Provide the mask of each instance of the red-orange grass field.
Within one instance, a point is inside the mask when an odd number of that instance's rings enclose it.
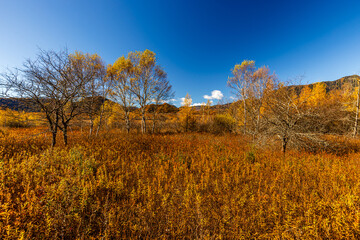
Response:
[[[112,131],[89,140],[85,134],[74,132],[70,135],[70,145],[50,148],[50,136],[43,135],[29,136],[43,131],[30,129],[8,130],[0,139],[0,239],[321,239],[360,239],[360,153],[339,155],[291,151],[284,157],[277,148],[259,148],[249,143],[241,136],[232,135],[190,134],[155,135],[128,134]]]

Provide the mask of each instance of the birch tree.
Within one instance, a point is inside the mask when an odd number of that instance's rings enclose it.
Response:
[[[229,77],[228,81],[227,83],[229,87],[233,89],[236,96],[242,101],[243,105],[243,124],[244,122],[243,133],[246,134],[247,132],[247,111],[246,102],[249,95],[249,89],[253,80],[253,75],[255,71],[255,62],[251,60],[245,60],[240,64],[236,64],[232,70],[232,77]]]
[[[251,115],[252,125],[252,130],[253,138],[260,133],[261,127],[266,123],[263,120],[264,105],[266,105],[266,101],[268,100],[270,92],[275,90],[277,82],[277,78],[275,74],[271,74],[268,67],[263,66],[255,70],[252,76],[251,75],[252,80],[250,81],[248,93],[249,97],[248,111],[249,111]]]
[[[132,64],[134,76],[131,81],[131,92],[135,95],[135,99],[137,103],[140,108],[141,118],[141,125],[142,133],[146,133],[146,106],[156,98],[159,89],[159,85],[163,84],[166,79],[166,74],[164,70],[157,64],[157,59],[155,53],[149,50],[145,50],[144,52],[130,52],[128,56]]]
[[[79,78],[79,82],[83,82],[82,87],[79,92],[80,99],[76,99],[80,102],[81,107],[80,111],[88,116],[89,122],[89,137],[93,134],[94,124],[95,117],[99,114],[99,108],[103,108],[105,97],[103,91],[106,84],[105,79],[106,73],[106,69],[105,65],[100,56],[96,54],[92,54],[84,53],[78,51],[73,54],[69,55],[73,77],[72,75],[73,79]]]
[[[355,115],[354,126],[353,133],[353,137],[356,137],[357,133],[359,116],[360,102],[360,79],[357,79],[355,80],[357,84],[357,88],[355,88],[357,94],[356,95],[356,104]]]
[[[113,65],[109,65],[107,73],[111,85],[110,96],[114,101],[120,104],[122,110],[124,115],[126,131],[129,133],[130,131],[130,111],[134,105],[135,101],[135,95],[131,89],[134,76],[134,67],[132,63],[130,57],[126,58],[123,56],[118,58]]]

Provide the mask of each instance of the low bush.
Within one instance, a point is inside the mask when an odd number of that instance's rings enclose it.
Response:
[[[212,125],[211,129],[213,133],[230,133],[235,131],[236,123],[236,121],[231,115],[227,114],[217,114],[213,119]]]
[[[160,135],[124,134],[115,129],[91,140],[73,131],[69,147],[60,146],[50,149],[50,139],[41,135],[34,138],[24,139],[30,132],[26,129],[17,129],[10,132],[8,138],[0,138],[0,239],[202,239],[206,238],[247,239],[357,239],[360,235],[360,214],[359,159],[358,152],[342,156],[325,153],[312,153],[289,150],[285,158],[280,151],[271,151],[247,145],[243,137],[228,134],[214,135],[205,133]]]

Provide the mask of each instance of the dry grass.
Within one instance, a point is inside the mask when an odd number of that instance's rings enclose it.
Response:
[[[296,239],[347,239],[360,237],[360,154],[354,153],[345,155],[317,154],[290,152],[285,159],[279,151],[259,149],[246,143],[241,136],[228,135],[218,136],[207,134],[139,135],[129,135],[113,132],[91,140],[74,132],[69,148],[60,146],[50,150],[48,140],[41,135],[25,140],[21,137],[29,134],[21,131],[31,131],[23,129],[8,133],[7,137],[0,138],[0,239],[135,239]]]

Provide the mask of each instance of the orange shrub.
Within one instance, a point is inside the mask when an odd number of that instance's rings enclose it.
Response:
[[[285,159],[281,153],[262,149],[256,149],[245,142],[241,136],[228,135],[216,136],[208,134],[128,135],[113,131],[91,140],[74,132],[69,146],[49,149],[48,139],[41,136],[25,140],[19,130],[8,138],[0,138],[0,239],[135,239],[188,239],[205,238],[248,239],[252,238],[269,239],[317,239],[321,238],[341,239],[358,238],[360,233],[360,188],[358,183],[360,175],[359,154],[355,153],[344,156],[328,154],[313,154],[290,151]]]

